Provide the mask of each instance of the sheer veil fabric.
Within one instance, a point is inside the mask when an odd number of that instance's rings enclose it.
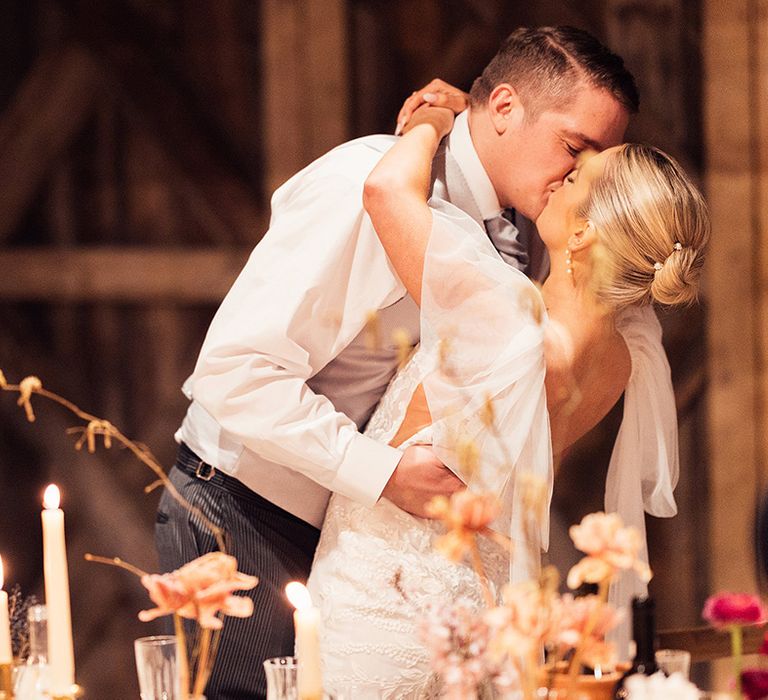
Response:
[[[543,337],[546,317],[539,291],[523,274],[503,263],[478,225],[464,213],[445,202],[432,202],[434,221],[426,257],[422,295],[422,350],[436,356],[441,367],[425,377],[424,385],[433,419],[433,440],[440,457],[461,476],[462,469],[455,443],[472,439],[477,449],[479,470],[467,479],[468,484],[490,488],[501,495],[504,510],[495,528],[510,535],[516,545],[510,571],[513,582],[536,572],[539,550],[547,549],[549,532],[548,506],[536,522],[524,524],[520,474],[529,473],[546,482],[551,499],[553,479],[551,444],[544,385]],[[632,372],[625,392],[623,418],[610,461],[605,493],[605,511],[619,513],[626,524],[636,526],[642,534],[642,560],[648,561],[644,512],[659,517],[670,517],[677,513],[673,493],[679,474],[678,427],[670,369],[661,341],[661,327],[652,307],[628,307],[617,317],[617,327],[631,352]],[[610,590],[610,601],[624,607],[634,595],[647,595],[647,586],[630,571],[619,577]],[[629,637],[629,619],[613,634],[621,657],[626,657]],[[480,418],[485,402],[492,400],[496,430],[491,433]]]

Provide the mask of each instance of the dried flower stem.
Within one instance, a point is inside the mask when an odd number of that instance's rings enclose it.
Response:
[[[209,667],[213,665],[208,663],[209,656],[211,649],[211,636],[212,630],[208,628],[203,628],[201,633],[200,646],[195,682],[192,693],[192,697],[196,698],[202,695],[209,675]]]
[[[109,422],[86,412],[73,403],[61,396],[43,388],[40,380],[35,377],[27,377],[18,385],[8,384],[0,370],[0,389],[19,394],[18,404],[24,407],[28,421],[33,422],[35,418],[31,403],[31,395],[36,394],[48,399],[64,407],[88,425],[71,428],[67,433],[82,433],[75,446],[79,451],[85,443],[90,453],[95,452],[95,435],[103,435],[105,448],[110,448],[113,439],[132,452],[136,458],[152,470],[173,498],[204,525],[214,536],[220,551],[226,553],[224,534],[221,528],[217,526],[198,508],[187,501],[177,490],[158,461],[149,449],[127,438],[122,432]],[[152,489],[156,486],[158,482],[153,482]]]
[[[178,614],[174,613],[173,617],[174,623],[174,629],[177,640],[178,658],[178,673],[181,692],[188,695],[190,687],[190,681],[188,653],[186,638],[182,619]]]
[[[149,575],[148,573],[129,563],[128,563],[117,557],[110,558],[86,553],[84,557],[86,561],[104,564],[127,570],[140,578]]]

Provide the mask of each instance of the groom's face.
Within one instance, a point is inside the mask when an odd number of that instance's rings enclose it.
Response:
[[[525,118],[505,135],[501,157],[506,160],[506,165],[499,168],[492,180],[502,205],[515,208],[530,219],[535,220],[546,205],[550,195],[561,186],[566,175],[575,168],[580,154],[587,149],[601,151],[622,142],[629,118],[628,112],[608,91],[584,85],[577,92],[574,99],[564,107],[544,110],[535,119]]]

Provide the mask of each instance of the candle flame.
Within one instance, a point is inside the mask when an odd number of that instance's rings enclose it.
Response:
[[[4,569],[2,559],[2,557],[0,557],[0,589],[2,589],[4,585]]]
[[[43,504],[45,509],[58,509],[60,504],[60,489],[54,484],[50,484],[46,489],[44,493]]]
[[[291,603],[298,610],[307,609],[312,607],[312,601],[308,589],[301,583],[294,581],[287,584],[285,588],[286,595]]]

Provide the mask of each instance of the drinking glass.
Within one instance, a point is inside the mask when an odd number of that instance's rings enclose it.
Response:
[[[655,652],[655,660],[660,669],[668,676],[674,673],[679,673],[687,680],[689,679],[690,671],[691,655],[688,651],[675,649],[660,649]]]
[[[275,657],[265,660],[263,664],[267,680],[267,700],[298,700],[297,671],[296,657]]]
[[[177,670],[177,641],[175,636],[169,635],[161,635],[141,638],[135,640],[134,645],[141,700],[181,700],[181,695]]]

